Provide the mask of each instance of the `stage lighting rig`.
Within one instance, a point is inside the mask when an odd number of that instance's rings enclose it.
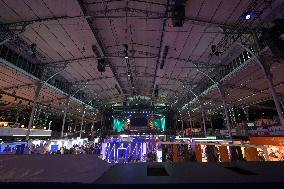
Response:
[[[128,51],[128,45],[127,44],[123,44],[124,48],[125,48],[124,52],[125,56],[125,59],[128,59],[129,58]]]

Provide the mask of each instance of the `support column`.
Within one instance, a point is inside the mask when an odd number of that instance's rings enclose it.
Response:
[[[17,125],[19,118],[19,110],[17,109],[15,122]]]
[[[203,108],[201,109],[202,113],[202,117],[203,127],[205,138],[207,137],[206,126],[206,124],[204,112]]]
[[[213,127],[212,118],[212,114],[210,117],[210,124],[213,132]]]
[[[52,121],[50,121],[49,124],[48,130],[51,130],[51,127]]]
[[[81,120],[80,134],[80,139],[82,136],[83,127],[84,121],[85,111],[85,107],[83,110],[83,112]]]
[[[40,96],[40,93],[43,86],[43,83],[40,82],[37,86],[34,99],[34,102],[31,113],[28,125],[28,129],[26,135],[26,140],[29,140],[30,135],[30,131],[33,124],[35,113],[37,106]]]
[[[258,64],[262,70],[268,83],[269,89],[273,98],[278,115],[280,122],[281,125],[284,126],[284,120],[280,104],[278,98],[276,94],[275,87],[274,89],[272,78],[272,74],[270,70],[270,66],[264,61],[264,57],[257,56],[256,54],[255,54],[249,49],[241,44],[238,44],[253,56],[256,60]],[[257,35],[254,32],[253,35],[257,50],[255,51],[259,52],[260,51],[259,42]]]
[[[184,137],[184,124],[183,120],[181,120],[182,126],[182,137]]]
[[[249,121],[249,115],[248,108],[242,107],[244,113],[246,118],[246,121]]]
[[[225,92],[222,88],[223,87],[219,86],[219,89],[222,99],[224,110],[225,115],[226,119],[226,124],[228,131],[229,135],[229,139],[232,140],[232,136],[231,129],[230,121],[229,112],[226,99]]]
[[[280,106],[281,104],[283,111],[284,109],[284,105],[283,100],[278,101],[280,102]]]
[[[193,124],[192,120],[190,120],[190,124],[191,132],[191,138],[193,138]]]
[[[234,109],[234,106],[232,106],[230,113],[231,111],[231,117],[230,115],[232,125],[235,125],[236,123],[236,117]]]
[[[270,70],[266,71],[270,73],[266,73],[266,77],[270,91],[272,95],[275,105],[278,115],[280,122],[281,125],[284,126],[284,120],[280,104],[277,96],[276,93],[274,86],[273,87],[272,74],[271,75]]]
[[[66,100],[66,104],[64,109],[64,113],[62,125],[61,134],[61,138],[65,137],[64,136],[64,130],[66,118],[67,114],[70,101],[70,96],[68,96]]]

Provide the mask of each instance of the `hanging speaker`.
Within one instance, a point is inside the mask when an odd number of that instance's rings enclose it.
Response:
[[[185,2],[187,1],[183,0],[175,0],[174,3],[172,10],[172,21],[173,27],[182,27],[184,23],[185,19]]]
[[[97,57],[101,57],[100,53],[96,45],[92,45],[92,50],[96,56]]]
[[[103,59],[98,59],[98,61],[97,70],[102,73],[103,72],[105,72],[105,60]]]
[[[158,85],[157,85],[154,91],[154,96],[157,97],[158,97]]]

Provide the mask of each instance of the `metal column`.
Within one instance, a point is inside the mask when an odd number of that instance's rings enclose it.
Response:
[[[280,122],[281,125],[284,126],[284,120],[280,104],[278,98],[276,94],[275,87],[274,89],[272,78],[272,74],[270,73],[268,73],[267,72],[266,77],[269,87],[270,91],[272,95],[275,105],[279,118]],[[268,71],[270,72],[270,70]]]
[[[183,120],[181,120],[182,126],[182,137],[184,137],[184,124]]]
[[[258,64],[262,70],[264,74],[268,84],[271,94],[273,98],[278,115],[280,122],[281,125],[284,126],[284,120],[280,105],[274,86],[273,87],[272,73],[271,73],[269,65],[265,62],[263,57],[258,56],[255,54],[249,49],[248,48],[241,44],[238,44],[253,56],[256,60]],[[261,51],[260,50],[258,40],[258,38],[254,32],[253,34],[254,40],[256,44],[257,52]]]
[[[246,118],[246,121],[249,121],[249,115],[248,108],[242,107],[244,108],[242,108]]]
[[[51,127],[52,121],[50,121],[49,124],[48,130],[51,130]]]
[[[18,123],[19,117],[19,110],[17,108],[16,116],[15,123]]]
[[[61,138],[65,137],[64,136],[64,130],[66,119],[67,114],[70,100],[70,96],[69,95],[66,101],[66,104],[64,109],[64,113],[62,125],[61,134]]]
[[[230,140],[232,140],[232,136],[231,129],[230,121],[229,112],[226,99],[225,93],[223,89],[222,89],[220,85],[219,88],[222,99],[224,110],[224,111],[226,118],[226,124],[228,131]]]
[[[204,112],[202,107],[202,115],[203,127],[205,138],[207,137],[206,126],[205,117]]]
[[[191,132],[191,139],[193,136],[193,121],[190,120],[190,124]]]
[[[26,135],[26,140],[29,140],[30,135],[30,131],[33,124],[35,113],[37,106],[40,96],[40,93],[43,86],[43,83],[40,82],[37,86],[34,99],[34,102],[31,113],[28,125],[28,129]]]
[[[83,128],[84,120],[85,112],[85,108],[84,108],[81,121],[80,134],[80,139],[82,136]]]

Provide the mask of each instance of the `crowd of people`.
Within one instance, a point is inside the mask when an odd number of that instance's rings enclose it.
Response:
[[[118,159],[117,163],[123,164],[124,163],[139,163],[144,161],[142,160],[146,160],[146,162],[156,162],[157,160],[156,153],[150,152],[148,154],[144,154],[141,160],[139,156],[136,157],[136,159],[134,155],[130,155],[127,159],[125,154],[121,154],[119,158]],[[115,163],[114,157],[112,157],[111,163]]]
[[[76,144],[71,147],[72,148],[61,147],[57,150],[55,151],[51,151],[49,146],[50,145],[46,143],[44,144],[37,145],[31,144],[29,145],[23,144],[11,147],[10,145],[5,146],[2,153],[5,154],[63,154],[93,154],[100,155],[101,148],[98,144],[90,143],[85,144],[80,146]]]

